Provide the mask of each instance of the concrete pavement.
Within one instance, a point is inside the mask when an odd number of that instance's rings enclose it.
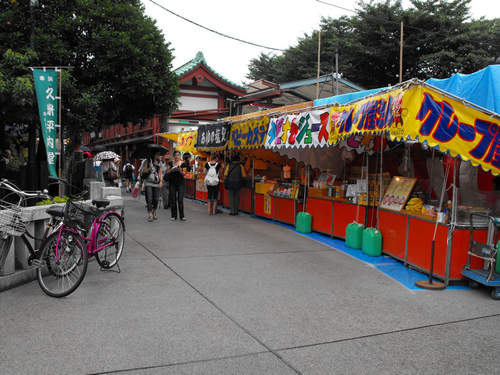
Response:
[[[0,374],[337,374],[473,374],[500,373],[496,362],[500,338],[500,303],[491,298],[488,289],[473,290],[411,291],[375,269],[343,253],[287,228],[248,216],[207,215],[207,206],[196,202],[185,201],[186,222],[170,221],[170,210],[159,209],[157,221],[148,223],[143,196],[138,202],[123,192],[126,211],[126,246],[120,263],[121,273],[100,270],[96,262],[91,262],[84,281],[75,293],[61,300],[46,296],[35,281],[0,294]]]

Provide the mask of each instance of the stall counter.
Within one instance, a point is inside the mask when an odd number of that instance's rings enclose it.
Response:
[[[379,209],[379,229],[382,235],[382,252],[402,261],[407,265],[424,272],[430,272],[432,242],[436,224],[434,220],[384,209]],[[436,232],[434,262],[433,272],[435,277],[442,280],[455,281],[465,279],[460,273],[468,259],[470,228],[464,227],[456,227],[452,232],[447,224],[438,223]],[[473,239],[486,244],[488,230],[484,229],[475,229]],[[482,268],[482,260],[478,258],[471,258],[471,268]],[[448,249],[447,237],[450,236],[451,253]]]
[[[255,192],[254,205],[254,214],[257,216],[266,218],[271,220],[293,225],[295,226],[297,213],[303,211],[303,202],[297,199],[286,197],[280,197],[266,194],[262,194]]]
[[[191,179],[185,178],[185,197],[191,198],[195,198],[196,196],[196,191],[195,187],[196,185],[196,181],[195,179]]]

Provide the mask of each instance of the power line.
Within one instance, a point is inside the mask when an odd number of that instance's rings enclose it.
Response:
[[[290,50],[290,48],[286,49],[282,49],[270,47],[243,40],[235,37],[230,36],[209,28],[202,25],[186,18],[170,10],[159,4],[153,0],[149,0],[154,4],[158,6],[168,12],[186,21],[204,29],[211,32],[227,38],[251,45],[259,47],[270,50],[282,52],[307,53],[309,52],[295,51]],[[431,33],[440,36],[446,37],[450,37],[472,43],[483,44],[479,41],[477,41],[441,33],[437,32],[430,31],[420,28],[412,26],[406,25],[405,24],[405,28],[412,29],[427,33]],[[345,8],[332,4],[326,2],[321,0],[316,0],[317,2],[359,15],[358,11]],[[369,15],[369,17],[385,22],[394,24],[399,26],[401,22],[392,21],[382,18]],[[488,44],[489,46],[496,47],[500,47],[500,45]],[[329,54],[327,51],[323,54]]]
[[[151,2],[172,14],[184,20],[204,29],[217,34],[221,36],[241,42],[255,46],[271,50],[284,52],[286,50],[261,45],[250,42],[230,36],[208,28],[195,22],[188,19],[168,9],[152,0],[150,0]]]

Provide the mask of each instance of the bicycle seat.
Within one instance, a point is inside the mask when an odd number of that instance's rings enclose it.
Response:
[[[110,204],[110,200],[108,199],[103,198],[101,199],[94,199],[92,200],[92,204],[99,208],[102,208],[107,206]]]
[[[58,206],[50,206],[46,211],[49,215],[59,217],[63,217],[64,215],[64,207]]]

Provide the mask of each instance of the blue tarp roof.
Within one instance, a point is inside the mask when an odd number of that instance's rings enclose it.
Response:
[[[328,98],[318,99],[314,101],[314,107],[336,103],[343,104],[351,102],[357,99],[365,97],[371,94],[377,93],[383,89],[373,89],[369,90],[356,92],[330,97]]]
[[[500,114],[500,65],[491,65],[486,68],[471,74],[456,74],[447,79],[430,79],[425,82],[460,98],[496,113]]]

